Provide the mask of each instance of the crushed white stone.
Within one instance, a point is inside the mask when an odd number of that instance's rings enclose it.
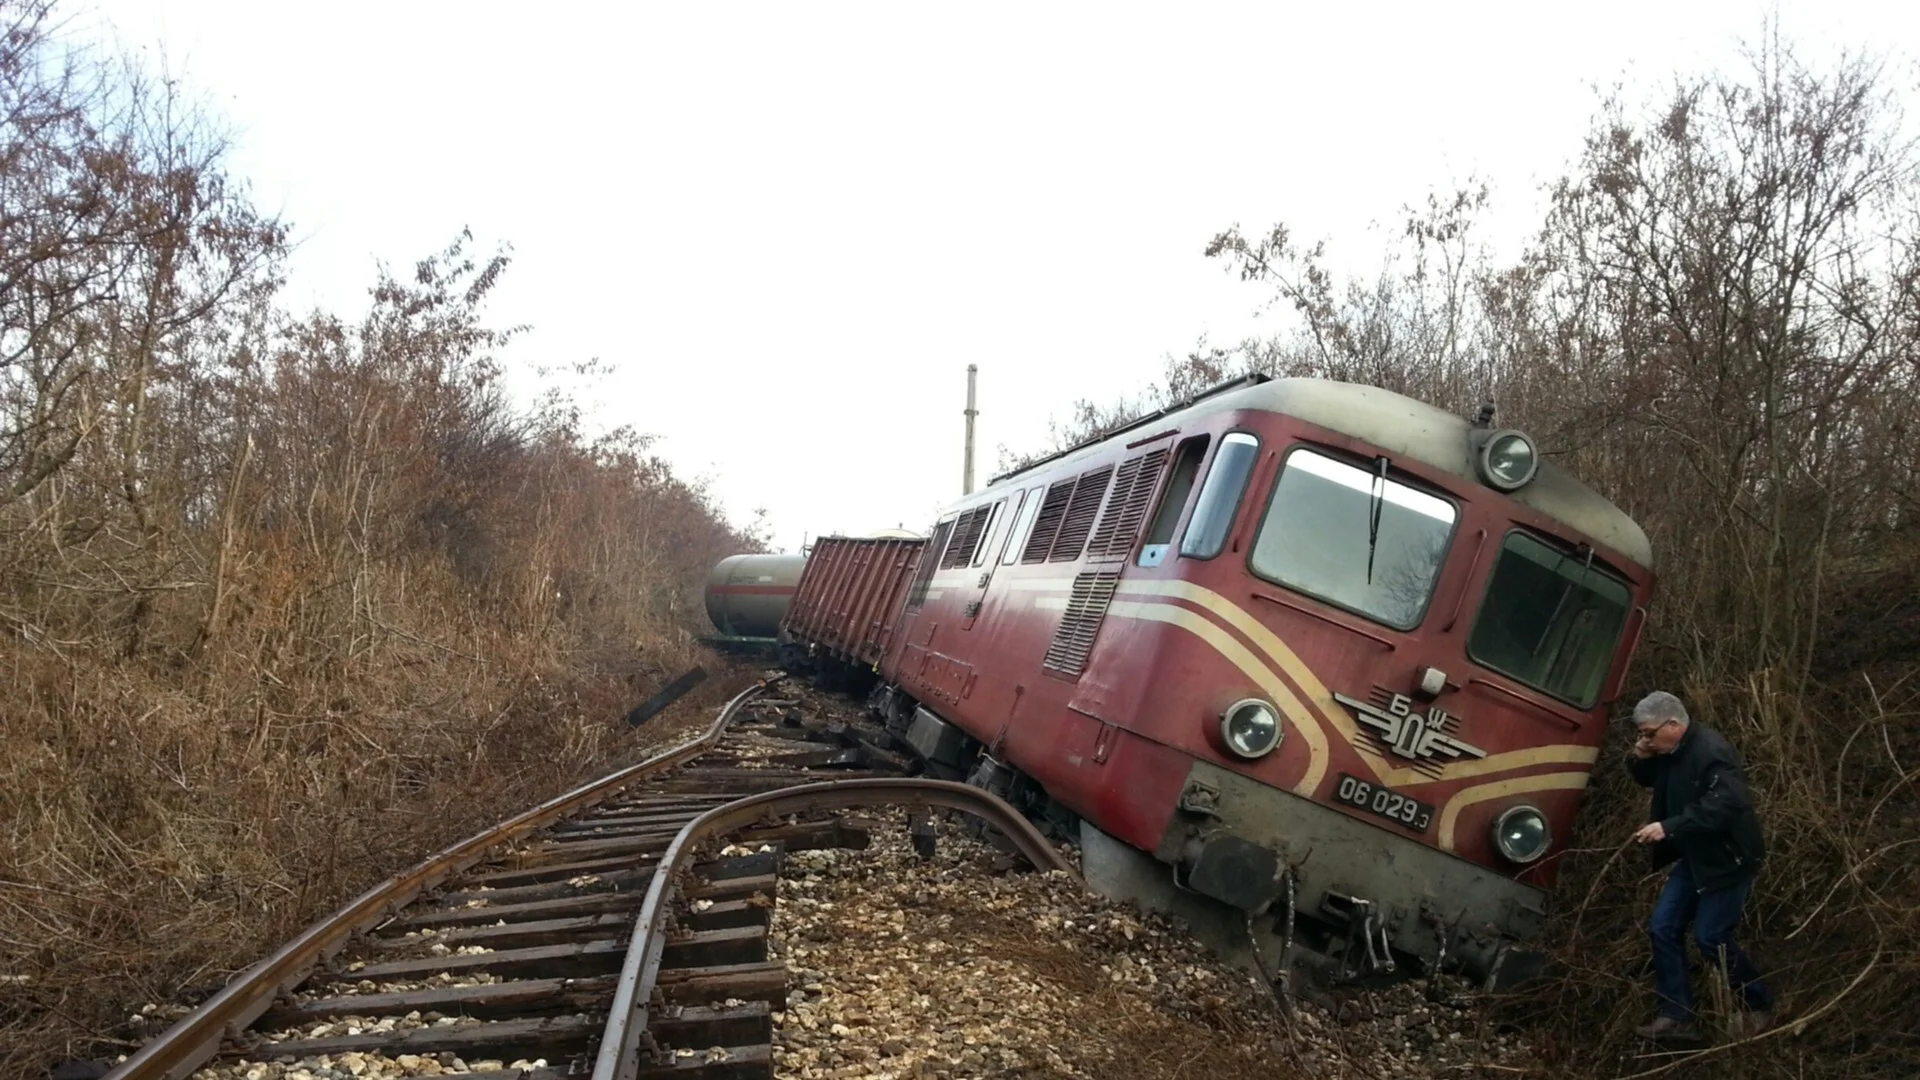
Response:
[[[1289,1022],[1259,980],[1215,960],[1173,923],[1091,895],[1065,874],[998,873],[995,852],[953,823],[941,823],[938,854],[926,862],[914,855],[902,815],[885,815],[870,850],[792,852],[783,867],[773,925],[775,955],[790,967],[785,1007],[776,1011],[775,1075],[796,1080],[963,1078],[1025,1074],[1070,1077],[1245,1076],[1350,1078],[1459,1077],[1469,1065],[1513,1066],[1529,1057],[1517,1042],[1486,1030],[1474,1012],[1428,1003],[1420,985],[1362,995],[1343,1009],[1343,1024],[1318,1005],[1296,999]]]

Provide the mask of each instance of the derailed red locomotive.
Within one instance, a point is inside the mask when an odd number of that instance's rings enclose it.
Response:
[[[1258,951],[1340,976],[1457,969],[1493,985],[1519,973],[1544,920],[1545,895],[1605,732],[1604,711],[1622,684],[1653,584],[1651,545],[1630,517],[1545,459],[1528,437],[1372,387],[1317,380],[1248,378],[996,480],[943,511],[926,541],[826,539],[817,542],[781,631],[796,660],[875,677],[873,702],[935,772],[983,784],[1071,834],[1120,840],[1175,886],[1243,919]]]

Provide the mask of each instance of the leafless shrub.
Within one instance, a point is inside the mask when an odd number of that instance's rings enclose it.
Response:
[[[518,410],[502,394],[493,354],[507,338],[483,319],[484,301],[508,260],[472,256],[470,237],[377,286],[363,318],[289,317],[274,306],[285,227],[257,211],[222,167],[222,144],[169,85],[55,42],[47,3],[0,0],[0,664],[10,686],[0,714],[0,1075],[31,1075],[59,1056],[112,1054],[130,1011],[214,985],[346,895],[428,851],[637,749],[610,725],[638,695],[695,659],[696,589],[712,561],[757,542],[732,530],[705,491],[681,481],[631,433],[592,440],[564,401]]]

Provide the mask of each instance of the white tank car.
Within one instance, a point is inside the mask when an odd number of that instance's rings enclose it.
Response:
[[[722,559],[710,573],[704,596],[710,621],[721,635],[738,638],[773,638],[788,609],[806,562],[805,556],[784,554],[741,554]]]

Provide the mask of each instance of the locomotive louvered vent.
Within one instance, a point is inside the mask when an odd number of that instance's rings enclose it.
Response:
[[[1078,559],[1090,533],[1113,471],[1112,466],[1105,466],[1081,475],[1076,483],[1059,531],[1047,561],[1072,561]]]
[[[916,610],[924,603],[930,581],[940,561],[954,522],[949,520],[938,524],[926,547],[922,549],[921,556],[909,595],[907,604],[908,610]]]
[[[1108,501],[1088,546],[1088,558],[1123,558],[1129,553],[1148,509],[1153,492],[1169,451],[1161,448],[1123,462],[1116,477],[1112,496]]]
[[[1075,486],[1075,481],[1070,479],[1057,482],[1050,486],[1034,523],[1020,560],[1023,564],[1044,562],[1057,535]]]
[[[954,524],[952,536],[940,565],[943,570],[971,565],[982,538],[993,506],[987,505],[970,510],[960,516]]]
[[[1085,667],[1099,629],[1119,582],[1120,574],[1116,571],[1083,572],[1075,577],[1070,598],[1061,622],[1044,659],[1044,667],[1075,676],[1080,675]]]

